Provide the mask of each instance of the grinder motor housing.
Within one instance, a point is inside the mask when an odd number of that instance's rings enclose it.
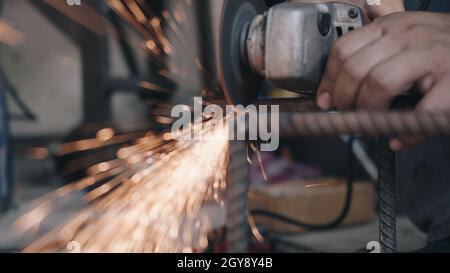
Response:
[[[314,94],[319,85],[334,43],[339,37],[363,25],[364,21],[363,11],[358,7],[350,4],[342,3],[313,3],[287,2],[276,5],[267,10],[263,0],[225,0],[221,21],[221,31],[219,43],[218,68],[221,86],[228,102],[235,104],[249,104],[257,99],[262,88],[264,80],[268,80],[280,88],[302,94]]]
[[[243,60],[247,61],[253,72],[259,74],[279,87],[292,91],[302,92],[315,91],[319,84],[330,52],[335,41],[342,35],[363,25],[363,13],[359,8],[352,5],[340,3],[284,3],[272,7],[265,15],[258,15],[244,31],[245,39],[242,45]]]

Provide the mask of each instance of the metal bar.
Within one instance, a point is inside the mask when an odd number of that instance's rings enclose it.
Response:
[[[105,37],[100,37],[94,34],[86,33],[81,47],[82,63],[83,93],[83,113],[85,122],[106,122],[111,120],[111,105],[110,101],[111,97],[104,88],[104,83],[108,74],[109,63],[108,42]]]
[[[41,12],[48,18],[71,39],[81,48],[82,68],[83,94],[83,121],[88,123],[103,122],[107,122],[111,120],[111,97],[107,90],[103,88],[109,69],[109,53],[108,40],[105,34],[101,35],[90,31],[78,24],[43,1],[29,1]],[[103,1],[89,1],[90,5],[101,13],[106,15],[107,9]]]
[[[379,239],[382,253],[395,253],[397,249],[396,213],[396,194],[395,171],[395,154],[389,147],[389,141],[386,139],[381,139],[379,145],[379,161],[378,163],[379,173]]]
[[[109,11],[109,17],[118,34],[118,39],[121,51],[124,58],[129,71],[131,75],[136,77],[139,76],[139,68],[138,63],[134,54],[133,49],[130,43],[130,40],[123,25],[123,21],[118,17],[116,13]]]
[[[9,131],[8,109],[7,107],[5,85],[0,81],[0,212],[6,210],[12,198],[11,196],[12,194],[13,181],[12,176],[12,163],[11,146]]]
[[[217,79],[216,64],[212,56],[215,56],[214,47],[214,40],[213,35],[210,5],[210,0],[196,0],[198,1],[193,1],[193,5],[195,5],[196,16],[197,20],[197,27],[198,51],[200,55],[200,62],[203,67],[201,75],[204,86],[208,87],[212,91],[218,91]]]
[[[48,19],[60,30],[70,39],[77,44],[80,45],[83,39],[83,35],[86,30],[81,26],[75,22],[71,20],[66,16],[47,4],[43,1],[29,0],[29,3],[32,5]]]
[[[227,215],[226,230],[226,235],[227,251],[230,253],[240,253],[247,252],[250,240],[250,230],[247,217],[248,209],[248,191],[249,183],[248,179],[249,171],[247,160],[247,144],[243,141],[232,141],[230,144],[230,158],[228,168],[226,199],[226,211]]]
[[[280,136],[285,137],[310,136],[337,136],[345,134],[354,135],[361,135],[375,137],[381,136],[388,137],[417,136],[429,137],[436,136],[450,136],[450,113],[433,113],[401,112],[392,111],[390,112],[359,112],[337,113],[284,113],[280,115]]]
[[[314,98],[282,98],[280,99],[260,99],[256,100],[253,104],[257,106],[264,105],[276,105],[280,106],[280,113],[313,112],[317,112],[321,110],[318,108]]]

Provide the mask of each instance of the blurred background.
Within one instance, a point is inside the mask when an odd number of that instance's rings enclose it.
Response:
[[[32,200],[87,176],[91,167],[114,159],[121,148],[131,145],[136,139],[149,133],[163,133],[171,123],[169,106],[180,103],[191,104],[193,96],[200,95],[213,99],[221,98],[215,70],[215,52],[222,1],[190,0],[175,1],[147,0],[81,1],[81,5],[70,5],[64,0],[0,0],[0,119],[1,176],[0,252],[18,252],[44,233],[51,230],[89,205],[83,197],[89,188],[72,195],[61,204],[51,217],[41,224],[38,234],[18,235],[11,226],[18,217],[33,208]],[[346,181],[349,175],[348,138],[325,138],[303,139],[284,139],[277,153],[261,153],[260,160],[254,160],[250,167],[250,180],[249,206],[254,209],[277,211],[294,218],[313,223],[322,223],[332,220],[339,212],[345,197]],[[352,252],[366,248],[367,243],[378,240],[378,225],[376,218],[376,185],[372,182],[376,178],[374,140],[360,139],[358,143],[361,152],[351,174],[358,182],[354,188],[353,203],[344,225],[329,231],[308,231],[276,220],[263,217],[251,218],[262,240],[254,240],[254,251],[312,252]],[[399,221],[400,251],[412,250],[425,245],[426,236],[414,227],[404,216]],[[266,94],[288,97],[295,95],[267,86]],[[218,228],[225,225],[222,212],[215,212]],[[268,179],[264,179],[261,169],[262,164]],[[97,142],[79,142],[91,139]],[[212,251],[220,251],[220,246]]]

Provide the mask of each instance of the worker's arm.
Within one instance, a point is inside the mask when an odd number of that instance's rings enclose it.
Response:
[[[393,98],[410,89],[413,85],[417,84],[424,97],[417,109],[421,111],[432,111],[437,112],[450,111],[450,14],[441,14],[422,12],[404,12],[390,15],[376,19],[373,23],[346,35],[336,42],[332,53],[329,59],[326,72],[318,91],[318,105],[323,109],[335,107],[341,110],[354,108],[363,109],[384,109],[388,108]],[[398,150],[408,143],[398,141],[391,142],[392,148]]]

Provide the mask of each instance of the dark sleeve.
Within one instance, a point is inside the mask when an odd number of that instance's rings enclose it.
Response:
[[[442,12],[450,12],[450,1],[435,0],[431,0],[431,2],[428,9],[429,11]],[[408,10],[416,10],[419,6],[421,1],[424,1],[422,0],[405,0],[405,3]]]

